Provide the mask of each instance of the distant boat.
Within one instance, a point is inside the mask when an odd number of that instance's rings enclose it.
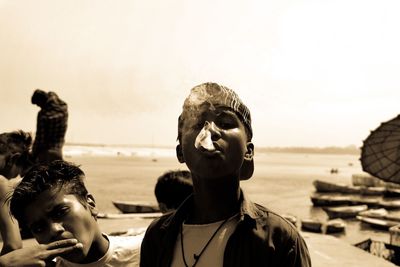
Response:
[[[378,203],[380,207],[387,209],[400,209],[400,200],[396,199],[397,200],[382,200],[378,202],[380,203]]]
[[[396,188],[386,188],[385,192],[384,193],[384,197],[391,198],[399,198],[400,196],[400,189]]]
[[[339,172],[340,171],[336,168],[332,168],[330,171],[331,174],[335,174]]]
[[[314,179],[313,184],[315,188],[318,193],[334,193],[349,194],[372,195],[382,196],[386,192],[386,188],[382,186],[366,187],[368,186],[359,186],[347,185],[339,183],[333,183],[320,180],[315,180]]]
[[[308,231],[318,233],[322,233],[322,229],[323,223],[316,219],[302,219],[301,222],[301,229],[304,231]]]
[[[398,256],[400,252],[400,247],[395,245],[390,244],[382,241],[374,240],[373,240],[369,238],[369,239],[364,240],[354,245],[354,246],[372,254],[373,255],[381,257],[393,263],[397,266],[399,266],[400,264],[400,260]]]
[[[386,187],[387,183],[375,177],[368,174],[362,173],[360,174],[352,174],[352,182],[353,186],[357,186],[374,187]]]
[[[314,179],[313,184],[317,192],[322,193],[334,193],[355,194],[360,194],[361,192],[361,187],[358,187],[341,184],[328,182],[320,180],[315,180]]]
[[[117,209],[118,209],[123,213],[151,213],[160,212],[159,206],[156,204],[144,202],[123,201],[112,201],[112,202]]]
[[[382,219],[373,218],[361,216],[356,216],[357,219],[362,222],[369,225],[374,228],[384,230],[389,230],[389,228],[399,224],[399,221],[384,220]]]
[[[387,190],[385,187],[381,187],[375,186],[377,187],[361,187],[360,190],[360,194],[365,195],[370,195],[381,196],[385,194]]]
[[[358,214],[359,216],[373,218],[385,220],[396,221],[400,223],[400,215],[398,215],[390,214],[387,210],[383,208],[378,208],[380,209],[371,209],[364,211],[363,211]]]
[[[329,220],[325,225],[326,230],[325,230],[327,234],[340,233],[345,231],[346,225],[346,224],[342,219],[338,218],[339,219]]]
[[[351,197],[347,196],[340,195],[324,194],[314,194],[310,196],[312,202],[314,206],[332,206],[349,205],[351,202]]]
[[[334,206],[338,206],[361,205],[368,205],[368,207],[379,207],[379,204],[382,198],[376,197],[367,197],[359,195],[342,194],[332,193],[322,194],[324,193],[315,193],[310,196],[311,201],[315,207]]]
[[[380,207],[380,201],[382,201],[382,198],[371,197],[359,196],[351,196],[351,205],[366,205],[370,208],[376,208]]]
[[[328,207],[324,207],[323,209],[327,214],[330,219],[341,218],[353,218],[357,216],[359,212],[364,211],[368,209],[368,205],[358,205],[354,206],[350,206]]]

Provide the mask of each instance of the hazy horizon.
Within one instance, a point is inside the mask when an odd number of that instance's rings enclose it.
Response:
[[[305,150],[313,151],[311,150],[320,151],[325,151],[323,150],[329,151],[329,150],[333,151],[337,150],[338,151],[359,151],[361,148],[355,145],[350,145],[346,146],[257,146],[256,149],[262,151],[266,150],[275,151]],[[76,146],[99,147],[110,147],[108,148],[116,147],[149,148],[153,148],[155,149],[160,148],[164,149],[165,148],[170,148],[175,149],[175,145],[171,145],[149,144],[116,144],[94,143],[81,143],[77,142],[77,143],[66,142],[64,146]]]
[[[0,33],[3,38],[0,44],[0,132],[22,129],[34,133],[38,108],[29,102],[35,88],[54,91],[69,104],[69,124],[65,141],[70,143],[119,144],[152,144],[171,147],[176,145],[177,119],[190,88],[202,82],[215,81],[234,89],[251,110],[255,144],[260,147],[345,147],[353,144],[359,148],[372,129],[399,114],[400,84],[400,37],[398,33],[400,2],[383,0],[379,2],[355,0],[323,1],[310,0],[284,1],[253,0],[249,1],[206,0],[201,2],[178,0],[165,1],[111,0],[90,1],[86,0],[55,1],[51,0],[0,0]]]

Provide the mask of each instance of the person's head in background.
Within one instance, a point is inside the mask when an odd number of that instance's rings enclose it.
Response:
[[[47,93],[45,91],[38,89],[36,89],[33,94],[31,98],[31,103],[36,105],[40,107],[42,107],[46,104],[48,97]]]
[[[31,154],[32,138],[30,134],[21,130],[17,131],[7,132],[0,134],[0,175],[2,175],[8,179],[14,178],[19,175],[23,176],[27,170],[31,167],[32,163]]]
[[[166,172],[158,178],[155,188],[155,195],[160,209],[163,213],[177,209],[182,202],[191,194],[193,193],[193,183],[191,177],[191,173],[186,170],[172,170]]]
[[[54,241],[70,238],[75,238],[83,245],[82,249],[77,249],[62,257],[72,262],[79,263],[96,261],[103,256],[108,247],[108,242],[101,233],[97,221],[97,210],[93,196],[89,194],[84,184],[84,173],[77,165],[60,160],[44,165],[34,166],[24,177],[15,189],[11,197],[10,204],[10,210],[12,215],[17,219],[19,223],[27,226],[36,240],[41,244],[47,244]]]

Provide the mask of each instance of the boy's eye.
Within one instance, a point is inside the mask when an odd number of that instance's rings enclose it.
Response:
[[[32,233],[33,234],[39,234],[43,232],[45,227],[44,225],[40,224],[35,224],[30,226],[30,230]]]
[[[218,119],[216,123],[220,128],[225,129],[229,129],[237,127],[237,122],[235,120],[228,117],[225,117]]]
[[[218,122],[218,126],[222,128],[223,129],[229,129],[234,127],[234,126],[231,122],[223,121],[222,122]]]
[[[61,207],[63,208],[59,208],[53,211],[55,212],[52,213],[52,217],[56,219],[61,218],[68,213],[69,209],[68,207]]]
[[[206,122],[202,121],[193,121],[191,122],[190,123],[190,128],[197,130],[202,129],[204,127],[204,123]]]

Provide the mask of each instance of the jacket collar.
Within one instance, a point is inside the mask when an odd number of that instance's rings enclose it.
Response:
[[[174,225],[178,226],[183,223],[189,214],[193,206],[193,193],[180,205],[176,211],[165,220],[161,226],[161,229],[168,229]],[[257,204],[250,201],[245,194],[241,188],[240,190],[240,208],[239,212],[240,216],[240,221],[248,220],[253,221],[265,215],[265,211],[258,208]]]

